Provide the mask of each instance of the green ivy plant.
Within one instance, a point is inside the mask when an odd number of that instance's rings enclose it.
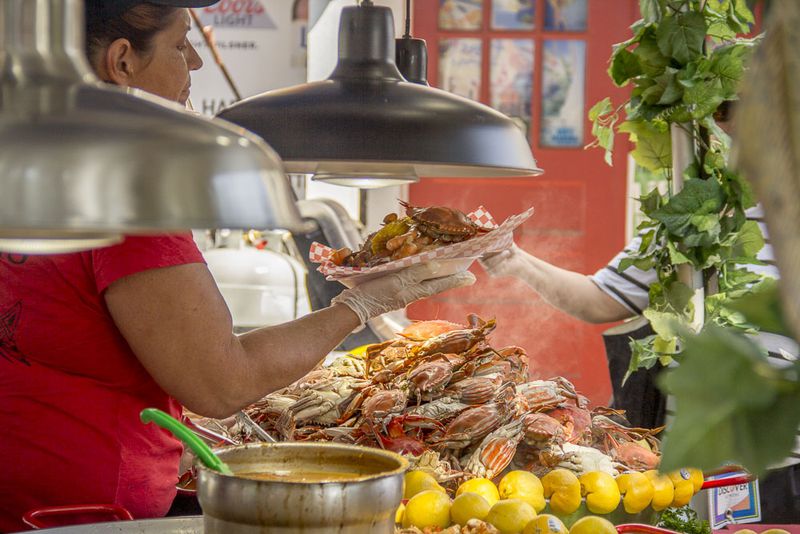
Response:
[[[730,139],[714,120],[714,114],[722,102],[737,99],[737,88],[745,70],[745,62],[756,40],[737,37],[750,32],[754,17],[745,0],[639,0],[642,18],[631,26],[633,37],[614,46],[608,71],[616,86],[631,86],[629,100],[614,104],[609,97],[592,106],[589,114],[595,139],[591,145],[604,149],[606,162],[610,165],[616,132],[627,133],[634,146],[632,155],[636,163],[668,182],[666,193],[656,188],[639,198],[644,218],[638,229],[641,240],[640,248],[620,264],[621,271],[633,266],[645,270],[655,269],[659,278],[650,288],[650,304],[644,312],[656,334],[633,342],[629,373],[680,357],[682,331],[687,331],[693,319],[692,289],[678,279],[678,265],[686,264],[702,272],[711,295],[705,299],[705,322],[746,331],[755,328],[742,314],[732,310],[729,303],[749,293],[760,278],[740,266],[757,263],[756,255],[765,243],[757,223],[746,220],[745,209],[756,205],[748,183],[727,166]],[[683,188],[675,192],[672,165],[671,129],[675,124],[693,138],[693,162],[682,172]]]

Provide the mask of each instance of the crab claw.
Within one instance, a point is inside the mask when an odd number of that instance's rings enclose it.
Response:
[[[510,463],[514,457],[518,446],[523,437],[522,422],[518,420],[501,427],[487,436],[471,456],[466,465],[466,471],[477,476],[492,479],[502,472]]]

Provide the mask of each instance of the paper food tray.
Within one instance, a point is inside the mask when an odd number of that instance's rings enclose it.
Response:
[[[478,225],[490,231],[461,242],[443,246],[429,251],[370,267],[351,267],[335,265],[330,259],[335,250],[316,242],[312,243],[309,253],[310,262],[321,264],[317,270],[326,276],[326,280],[342,282],[346,287],[352,287],[372,278],[394,272],[414,265],[436,261],[440,266],[436,276],[444,276],[465,270],[478,258],[485,254],[500,251],[510,247],[513,242],[513,230],[533,215],[534,209],[530,208],[524,212],[511,216],[498,226],[491,214],[481,205],[467,216]]]

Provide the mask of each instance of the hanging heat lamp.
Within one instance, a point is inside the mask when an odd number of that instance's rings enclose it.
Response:
[[[0,0],[0,220],[0,250],[28,253],[63,253],[109,245],[121,240],[123,234],[164,232],[192,228],[299,228],[303,226],[278,157],[262,140],[233,125],[192,115],[160,98],[134,95],[100,83],[91,72],[84,55],[83,0]]]
[[[372,187],[417,181],[421,177],[521,177],[541,174],[524,133],[505,115],[474,101],[419,83],[408,83],[400,73],[395,62],[394,24],[391,9],[363,1],[360,6],[349,6],[342,10],[339,31],[338,64],[328,79],[264,93],[235,104],[220,113],[220,117],[240,125],[262,136],[282,158],[289,173],[312,174],[314,180],[351,186]]]
[[[406,0],[405,5],[405,31],[403,37],[395,40],[396,51],[395,56],[398,69],[404,79],[408,82],[426,86],[430,86],[427,77],[427,67],[428,59],[426,42],[422,39],[414,38],[411,34],[411,0]]]

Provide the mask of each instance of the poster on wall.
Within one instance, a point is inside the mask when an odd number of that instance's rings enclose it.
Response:
[[[209,29],[222,60],[243,97],[251,96],[268,90],[295,85],[306,82],[306,34],[308,19],[308,0],[296,0],[277,2],[265,0],[222,0],[210,7],[193,9],[202,26]],[[192,73],[192,92],[191,101],[195,110],[207,115],[213,115],[235,102],[235,97],[216,63],[197,25],[193,23],[189,38],[203,60],[205,67]],[[275,53],[279,50],[287,53]]]
[[[551,147],[583,147],[583,133],[585,116],[584,107],[585,63],[586,43],[580,40],[544,40],[543,46],[542,101],[542,115],[540,137],[540,145]]]
[[[531,118],[532,85],[534,62],[534,39],[492,39],[491,45],[490,98],[490,105],[515,120],[526,133],[529,129]]]
[[[483,20],[483,0],[439,0],[439,13],[438,20],[440,30],[467,30],[472,31],[481,29]]]
[[[587,27],[588,9],[588,0],[546,0],[544,29],[552,31],[585,31]]]
[[[534,29],[535,25],[535,0],[492,0],[492,28],[496,30],[527,30]]]
[[[481,82],[482,40],[477,38],[456,38],[439,40],[439,88],[477,101],[480,97]]]

